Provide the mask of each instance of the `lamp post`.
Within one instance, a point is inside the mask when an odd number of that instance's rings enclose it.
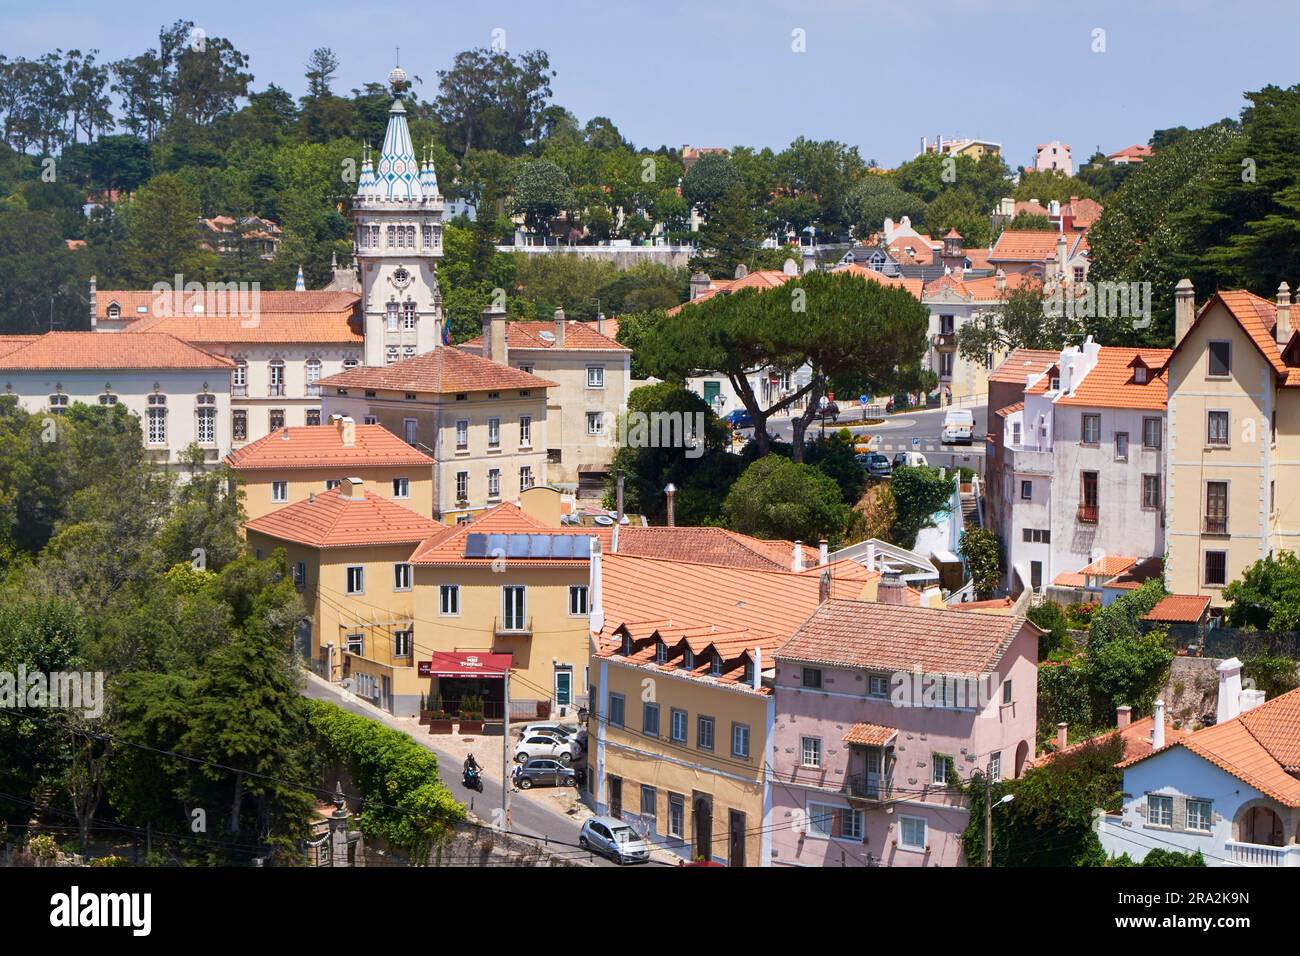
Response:
[[[991,867],[992,853],[992,810],[995,805],[990,800],[992,779],[991,772],[991,759],[989,767],[985,774],[985,799],[984,858],[983,865],[987,868]],[[995,804],[999,806],[1010,803],[1014,798],[1014,794],[1007,793]]]

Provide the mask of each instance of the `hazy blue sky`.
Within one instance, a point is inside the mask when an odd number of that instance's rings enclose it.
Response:
[[[113,3],[59,0],[22,4],[0,4],[0,54],[34,56],[56,47],[99,48],[104,60],[136,54],[155,44],[158,27],[183,15],[249,54],[257,90],[274,81],[299,96],[304,91],[303,64],[314,47],[330,46],[342,61],[337,91],[386,77],[399,44],[404,68],[425,80],[419,95],[432,99],[438,71],[460,50],[489,44],[493,29],[502,28],[512,52],[542,47],[552,58],[554,99],[581,118],[607,114],[636,145],[786,145],[799,134],[857,144],[863,157],[890,167],[916,153],[921,136],[975,135],[1001,141],[1010,166],[1027,163],[1034,144],[1061,138],[1085,159],[1098,145],[1107,152],[1148,139],[1153,127],[1199,125],[1240,111],[1243,90],[1300,82],[1300,4],[1293,0],[1214,2],[1210,0],[1093,0],[1071,4],[1030,0],[942,0],[890,2],[735,0],[613,0],[358,2],[271,0],[180,4],[150,0]],[[791,51],[794,29],[806,31],[806,53]],[[1106,52],[1091,52],[1095,28],[1105,29]]]

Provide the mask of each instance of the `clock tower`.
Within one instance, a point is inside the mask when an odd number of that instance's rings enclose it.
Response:
[[[428,157],[416,161],[401,95],[407,84],[406,73],[397,67],[388,77],[394,95],[383,145],[376,161],[369,148],[365,149],[353,208],[355,257],[359,265],[364,319],[364,363],[368,366],[382,366],[429,351],[441,345],[442,325],[441,298],[437,281],[437,261],[442,255],[443,203],[432,162]]]

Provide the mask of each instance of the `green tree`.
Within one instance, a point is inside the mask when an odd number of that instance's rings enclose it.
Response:
[[[991,310],[980,319],[963,325],[958,334],[958,349],[962,357],[972,362],[983,362],[987,354],[999,354],[1018,348],[1059,350],[1080,333],[1080,324],[1061,306],[1046,299],[1041,286],[1026,283],[1008,291],[996,310]]]
[[[147,287],[158,281],[173,283],[177,274],[183,276],[185,281],[205,281],[215,261],[215,255],[199,248],[197,226],[201,211],[196,191],[175,174],[167,173],[152,178],[147,186],[141,188],[124,214],[126,230],[122,268],[126,278],[140,286]]]
[[[975,590],[980,598],[987,598],[1001,587],[1002,571],[1001,545],[996,534],[988,529],[975,527],[964,530],[959,547],[960,554],[966,562]]]
[[[843,503],[839,487],[833,479],[811,465],[795,463],[779,455],[772,454],[759,458],[741,474],[727,495],[723,507],[729,526],[735,530],[758,537],[811,542],[826,538],[836,545],[843,538],[849,511]]]
[[[1292,631],[1300,629],[1300,559],[1291,551],[1281,551],[1276,556],[1258,560],[1244,571],[1240,578],[1229,583],[1222,594],[1229,603],[1225,613],[1228,626],[1277,631]]]
[[[575,201],[568,177],[558,166],[541,159],[524,164],[515,176],[513,191],[513,211],[523,215],[527,226],[545,236],[549,236],[551,221],[559,214],[574,207]]]
[[[895,505],[895,519],[890,531],[890,541],[908,549],[913,546],[917,535],[921,529],[934,526],[934,517],[950,509],[953,490],[953,478],[940,475],[938,469],[925,466],[910,466],[896,469],[891,477],[890,486]]]
[[[925,211],[925,204],[914,196],[900,189],[893,178],[889,175],[868,173],[861,176],[848,195],[847,209],[856,237],[863,238],[880,231],[886,218],[890,218],[897,222],[905,216],[919,222]]]
[[[1028,170],[1022,169],[1019,183],[1011,194],[1016,201],[1036,200],[1045,207],[1050,201],[1057,201],[1063,205],[1070,202],[1072,198],[1083,198],[1098,199],[1097,193],[1087,184],[1059,170]]]
[[[1272,655],[1260,652],[1244,656],[1242,674],[1253,681],[1255,688],[1264,692],[1267,700],[1293,690],[1300,685],[1300,676],[1297,672],[1297,662],[1294,658],[1284,655]]]
[[[438,71],[439,91],[433,107],[446,132],[449,147],[459,155],[466,156],[473,148],[495,150],[508,155],[518,155],[540,132],[543,115],[551,95],[550,80],[555,74],[544,51],[532,50],[513,57],[503,51],[481,48],[457,53],[450,69]]]
[[[729,158],[722,154],[706,154],[695,162],[682,180],[682,194],[688,203],[699,207],[707,219],[728,193],[741,184],[741,176]]]

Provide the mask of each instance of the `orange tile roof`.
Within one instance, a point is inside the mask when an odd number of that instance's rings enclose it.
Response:
[[[926,242],[917,240],[911,237],[906,237],[893,240],[885,246],[894,260],[910,265],[928,265],[933,264],[935,257],[935,250]]]
[[[1171,595],[1164,596],[1150,611],[1143,616],[1143,620],[1174,623],[1198,623],[1202,618],[1211,602],[1210,595]]]
[[[555,333],[555,322],[535,321],[515,321],[506,324],[507,345],[511,349],[544,349],[551,350],[560,348],[554,338],[548,339],[542,336],[543,332]],[[564,350],[598,350],[630,352],[631,350],[617,342],[612,335],[597,332],[594,324],[570,320],[566,323]],[[481,335],[461,344],[463,348],[481,350],[483,341]]]
[[[355,425],[355,440],[351,447],[344,447],[341,429],[335,423],[316,426],[294,426],[282,428],[234,451],[225,457],[226,463],[237,472],[263,469],[336,468],[341,478],[349,466],[431,466],[436,462],[433,458],[419,451],[382,426],[361,424]]]
[[[322,378],[321,386],[392,390],[441,394],[504,389],[539,389],[555,387],[556,383],[453,347],[440,347],[426,353],[382,367],[359,367]]]
[[[1163,410],[1167,403],[1167,380],[1162,370],[1172,351],[1165,349],[1136,349],[1117,347],[1102,347],[1095,365],[1072,392],[1057,399],[1057,404],[1094,407]],[[1149,370],[1146,383],[1136,383],[1133,363],[1139,357]]]
[[[490,555],[481,559],[465,557],[465,542],[470,533],[493,534],[520,534],[560,536],[595,536],[592,529],[576,527],[560,529],[554,528],[529,515],[512,502],[504,502],[477,515],[472,521],[452,526],[449,533],[440,531],[419,544],[410,559],[411,564],[434,566],[462,565],[469,563],[489,563],[500,559],[500,555]],[[509,565],[515,567],[536,566],[573,565],[576,559],[508,558]],[[577,559],[585,565],[588,558]]]
[[[309,314],[263,313],[255,317],[192,315],[158,318],[145,318],[130,324],[123,330],[130,333],[151,332],[165,332],[192,343],[254,343],[265,342],[296,343],[328,343],[359,345],[364,341],[360,317],[349,312]]]
[[[1148,580],[1163,576],[1163,558],[1154,556],[1139,561],[1129,568],[1121,572],[1111,580],[1104,583],[1107,588],[1122,589],[1136,589]]]
[[[890,288],[903,288],[919,300],[923,295],[924,287],[922,280],[918,278],[913,278],[889,276],[871,269],[858,263],[848,263],[841,265],[837,265],[829,271],[834,272],[846,272]]]
[[[629,525],[619,528],[618,554],[759,570],[791,570],[794,542],[763,540],[718,527],[641,527]],[[815,567],[819,559],[818,550],[805,545],[803,549],[805,568]],[[602,542],[608,549],[611,545],[612,529],[602,529]]]
[[[1152,753],[1151,737],[1154,726],[1154,717],[1149,716],[1132,722],[1127,727],[1110,730],[1068,746],[1063,749],[1044,754],[1032,761],[1030,766],[1041,766],[1060,756],[1080,750],[1090,743],[1102,742],[1117,733],[1125,745],[1119,767]],[[1165,736],[1166,746],[1177,743],[1190,735],[1188,731],[1177,728],[1166,719],[1165,726]]]
[[[1063,587],[1082,588],[1088,584],[1085,575],[1077,572],[1061,572],[1055,576],[1052,582],[1054,586]]]
[[[925,297],[937,296],[945,290],[950,290],[962,298],[973,301],[988,302],[1000,301],[1009,293],[1023,286],[1041,286],[1041,282],[1033,276],[1019,273],[1006,274],[1003,278],[1003,289],[998,288],[999,279],[995,276],[967,278],[957,273],[950,273],[931,281],[925,287],[924,293]]]
[[[1081,569],[1078,573],[1085,576],[1096,576],[1111,577],[1127,570],[1137,563],[1138,559],[1134,557],[1107,555],[1096,560]]]
[[[0,357],[27,345],[36,340],[40,336],[34,335],[0,335]]]
[[[1058,239],[1061,234],[1055,231],[1035,230],[1013,230],[1007,229],[1000,234],[989,254],[990,262],[1006,261],[1021,262],[1042,262],[1055,257]],[[1079,240],[1067,235],[1067,257],[1077,253]]]
[[[413,512],[384,497],[365,489],[361,498],[343,497],[342,486],[289,505],[247,522],[246,528],[279,539],[318,548],[352,547],[409,543],[413,545],[437,534],[451,532],[454,528]]]
[[[797,277],[788,274],[781,270],[756,270],[739,279],[723,280],[711,280],[709,287],[701,292],[696,298],[666,311],[669,316],[677,314],[685,307],[720,294],[729,294],[749,288],[764,289],[776,288]]]
[[[148,290],[115,290],[101,289],[96,292],[95,313],[98,320],[107,320],[110,305],[117,304],[120,309],[119,321],[133,321],[152,318],[198,315],[251,318],[250,308],[254,303],[251,292],[242,293],[213,290],[176,295]],[[360,298],[358,294],[349,292],[311,291],[259,291],[256,298],[257,314],[264,316],[277,314],[322,315],[330,313],[344,313],[350,315],[356,311]],[[201,312],[195,312],[195,306],[201,306]]]
[[[1149,145],[1135,144],[1107,155],[1107,159],[1126,158],[1135,159],[1139,162],[1153,155],[1153,149]]]
[[[1000,365],[989,375],[989,381],[1023,385],[1028,375],[1043,373],[1059,359],[1059,352],[1050,350],[1038,350],[1019,348],[1012,351]]]
[[[0,355],[0,369],[26,370],[141,369],[226,369],[234,366],[233,360],[209,353],[169,335],[161,333],[146,333],[132,336],[88,331],[84,332],[50,332],[31,339],[23,345]]]
[[[997,410],[994,414],[999,417],[1006,417],[1024,409],[1024,401],[1009,405]]]
[[[855,723],[842,737],[843,743],[867,746],[884,746],[898,734],[897,729],[866,723]]]
[[[1069,212],[1075,229],[1088,229],[1101,217],[1104,207],[1099,203],[1089,198],[1072,199],[1068,206]]]
[[[1013,599],[1008,597],[966,602],[950,605],[951,609],[986,613],[1009,613],[1015,603]]]
[[[991,614],[965,614],[958,611],[862,601],[833,599],[822,605],[777,652],[778,659],[836,666],[909,670],[917,666],[927,673],[952,674],[978,674],[990,671],[1023,628],[1038,629],[1023,618]]]

